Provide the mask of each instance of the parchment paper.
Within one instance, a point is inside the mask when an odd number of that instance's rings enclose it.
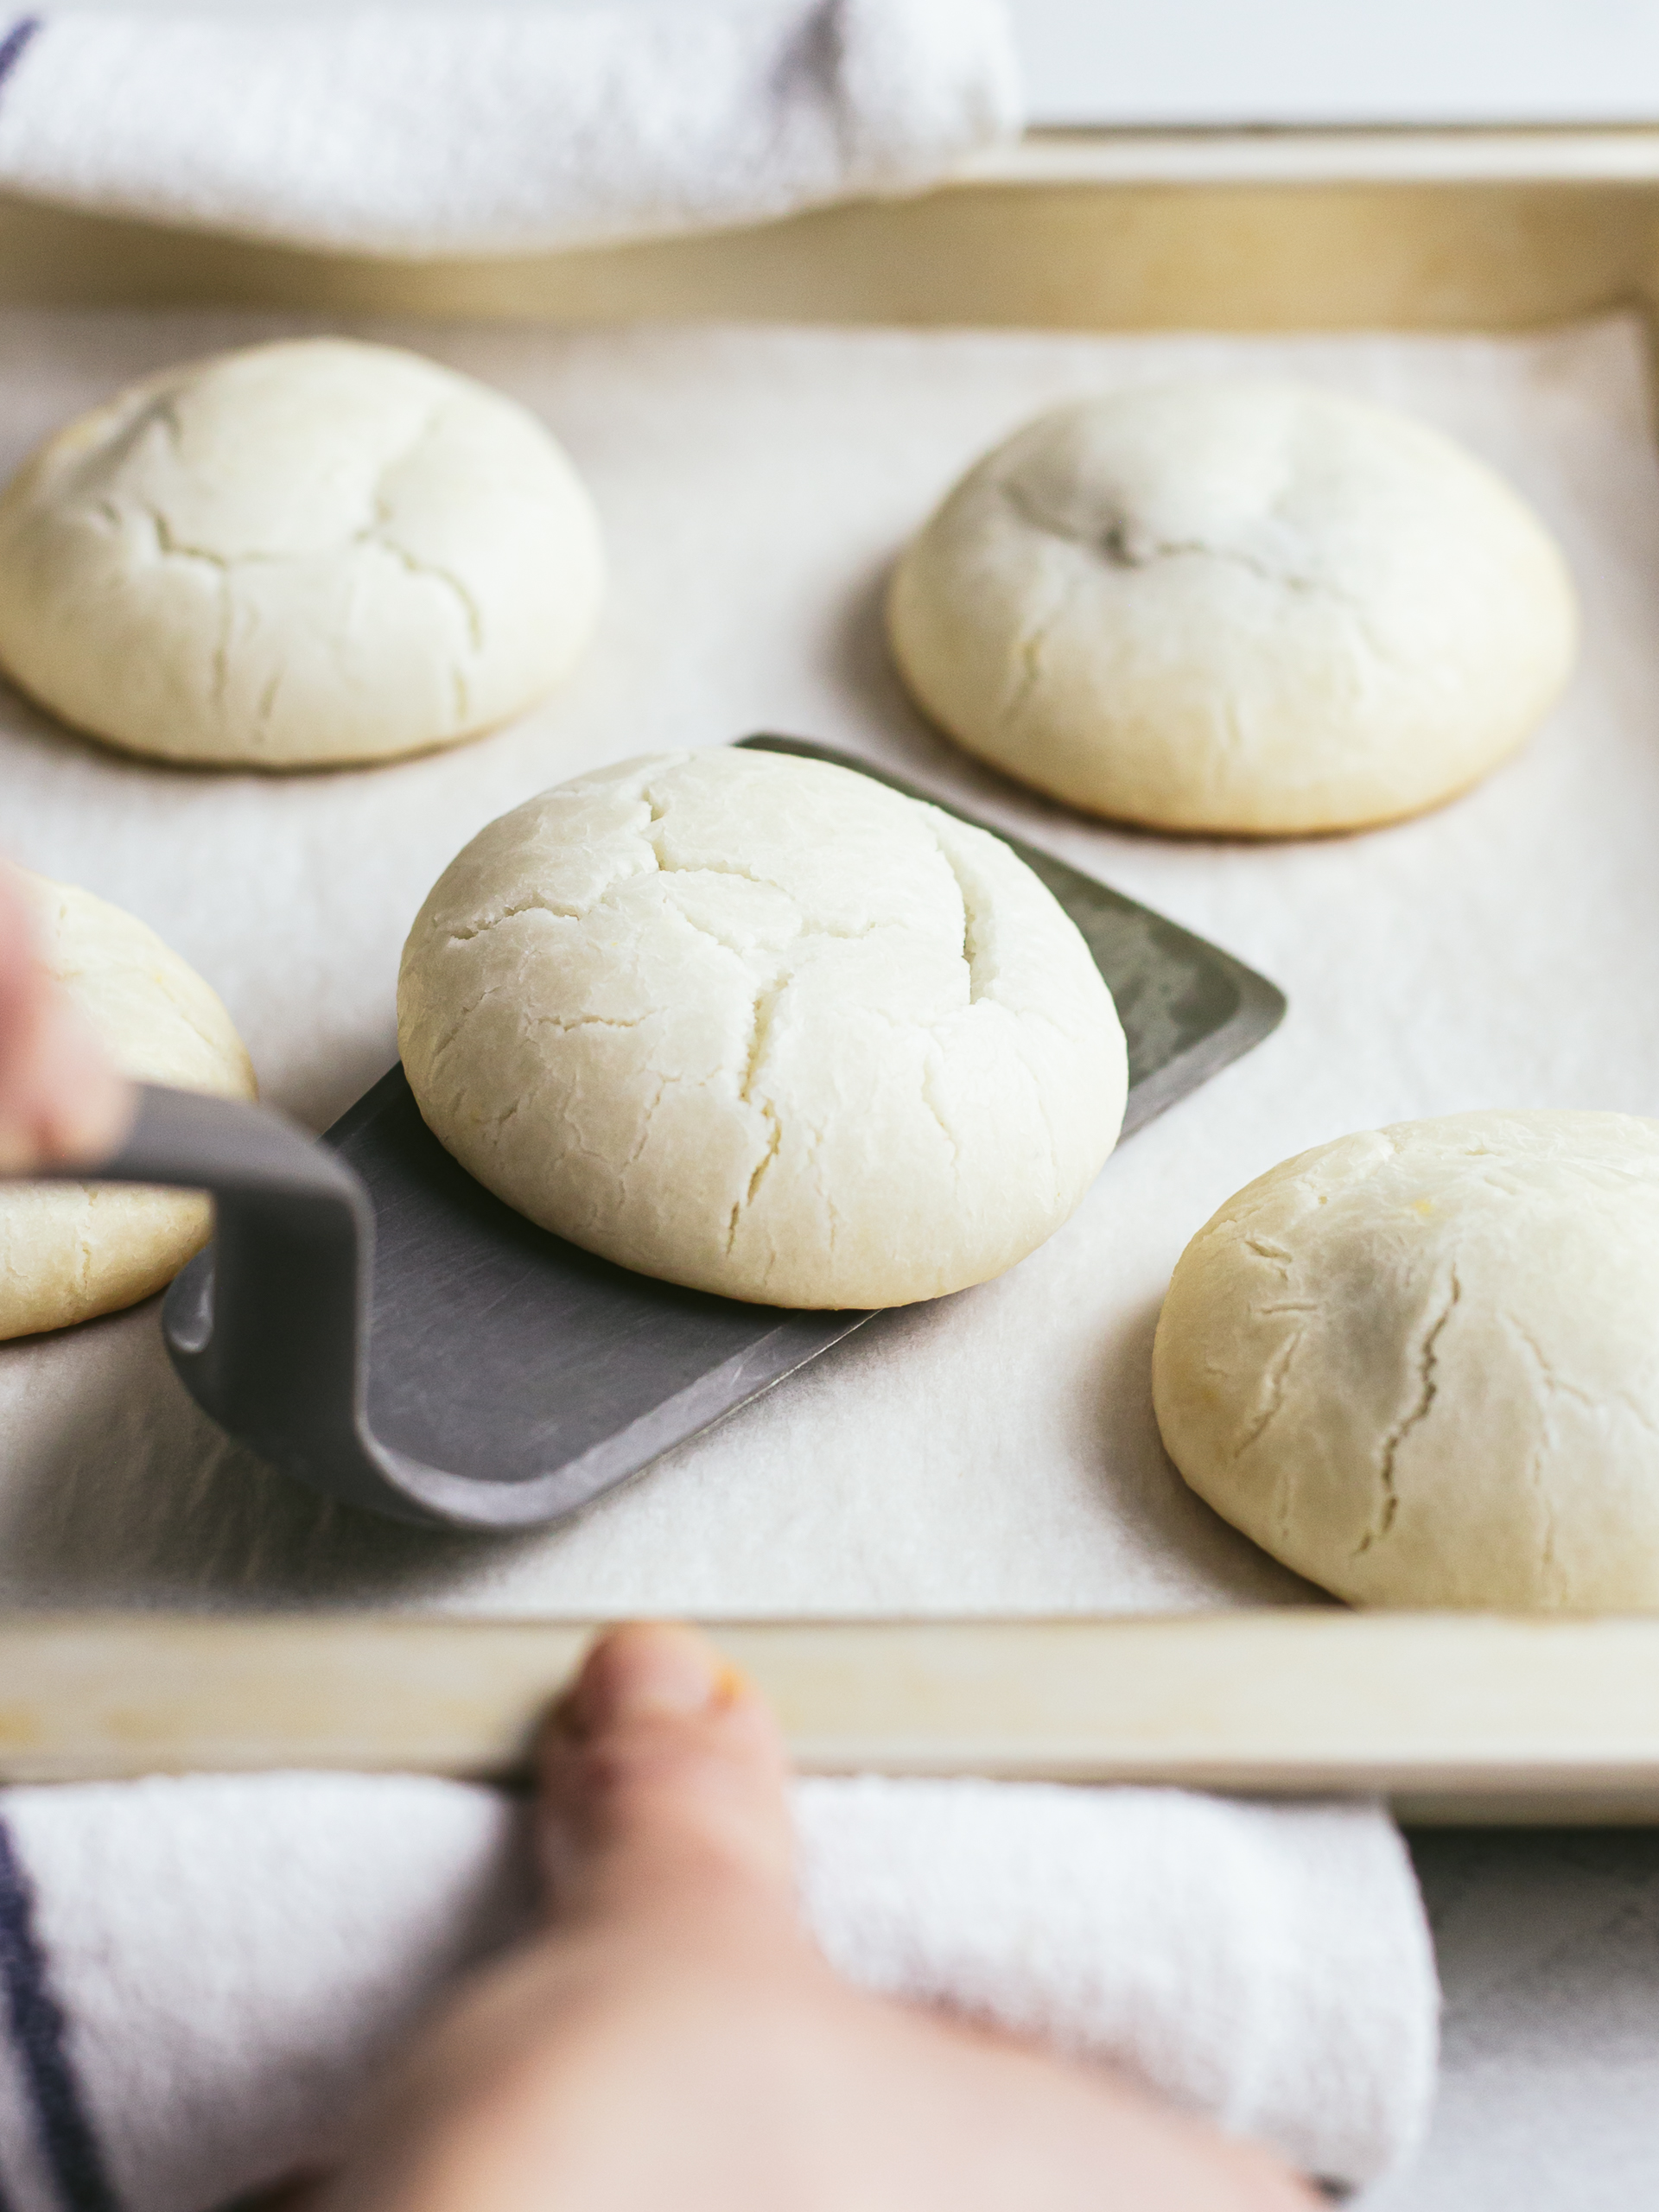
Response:
[[[516,728],[462,751],[391,769],[270,780],[147,768],[67,734],[15,696],[0,693],[0,849],[139,912],[215,984],[242,1027],[270,1098],[322,1126],[393,1059],[392,988],[400,940],[430,880],[478,825],[536,790],[594,762],[768,728],[817,737],[887,762],[1151,903],[1255,963],[1288,991],[1292,1013],[1278,1036],[1124,1146],[1071,1224],[1007,1278],[940,1304],[887,1317],[562,1531],[495,1540],[427,1535],[324,1504],[224,1442],[170,1377],[151,1306],[52,1338],[0,1348],[0,1603],[187,1605],[355,1604],[491,1611],[694,1611],[709,1614],[1176,1608],[1316,1598],[1192,1500],[1160,1452],[1149,1406],[1148,1352],[1159,1299],[1183,1242],[1232,1190],[1283,1156],[1353,1127],[1477,1105],[1659,1109],[1659,495],[1638,326],[1619,320],[1539,338],[1131,339],[715,328],[576,334],[435,326],[381,331],[508,389],[543,413],[583,468],[601,506],[615,577],[601,638],[571,687]],[[1356,837],[1274,845],[1165,840],[1093,826],[974,767],[907,708],[887,667],[877,620],[880,578],[898,544],[967,461],[1038,407],[1091,388],[1216,369],[1294,374],[1404,407],[1452,431],[1506,472],[1561,536],[1586,601],[1586,658],[1567,702],[1526,752],[1461,802],[1419,822]],[[188,354],[309,325],[265,318],[22,312],[0,316],[0,465],[122,381]]]

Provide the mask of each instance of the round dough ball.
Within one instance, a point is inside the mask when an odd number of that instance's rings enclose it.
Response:
[[[1193,1239],[1178,1263],[1154,1338],[1154,1398],[1165,1445],[1186,1481],[1221,1514],[1289,1566],[1351,1602],[1408,1606],[1597,1611],[1659,1607],[1659,1122],[1608,1113],[1488,1110],[1349,1135],[1281,1164],[1230,1199]]]
[[[548,791],[489,826],[453,861],[428,899],[405,945],[398,995],[404,1065],[428,1124],[470,1173],[535,1222],[624,1266],[703,1290],[778,1306],[854,1309],[933,1298],[999,1274],[1044,1241],[1076,1207],[1115,1143],[1126,1097],[1126,1049],[1112,1000],[1081,935],[1037,877],[995,836],[839,766],[758,753],[718,750],[632,760]]]
[[[1577,649],[1577,607],[1564,559],[1530,511],[1495,474],[1440,435],[1394,413],[1294,385],[1211,383],[1149,388],[1080,402],[1039,417],[979,462],[950,494],[899,561],[888,600],[891,640],[903,677],[922,708],[972,752],[1024,782],[1095,813],[1178,831],[1284,835],[1352,828],[1413,814],[1462,791],[1523,741],[1562,690]]]
[[[176,367],[146,380],[66,427],[35,454],[0,498],[0,661],[21,686],[70,724],[135,751],[185,763],[289,769],[378,760],[459,741],[515,715],[567,674],[593,627],[603,587],[603,561],[593,505],[563,451],[535,416],[500,394],[411,353],[337,338],[262,346]]]
[[[136,918],[82,890],[24,875],[35,912],[39,952],[48,969],[90,1022],[119,1069],[131,1078],[245,1100],[257,1095],[251,1063],[222,1002],[201,978]],[[162,1287],[206,1242],[211,1229],[211,1204],[202,1197],[111,1185],[0,1183],[0,1339],[54,1329],[132,1305]]]

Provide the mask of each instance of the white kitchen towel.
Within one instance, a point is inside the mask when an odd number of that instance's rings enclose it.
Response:
[[[202,2212],[329,2156],[364,2081],[451,1980],[527,1923],[534,1902],[522,1805],[487,1789],[430,1779],[306,1774],[18,1789],[0,1794],[0,2197],[10,2212]],[[1426,2126],[1436,2060],[1438,1988],[1419,1892],[1401,1837],[1380,1808],[1330,1804],[1272,1807],[1173,1792],[864,1778],[795,1786],[806,1920],[834,1966],[864,1986],[989,2020],[1074,2054],[1112,2059],[1181,2104],[1278,2146],[1308,2172],[1363,2183],[1407,2157]]]
[[[96,14],[0,18],[0,187],[60,203],[296,245],[405,256],[508,254],[754,221],[849,196],[917,190],[1020,127],[1019,67],[1001,0],[730,0],[618,10],[597,3],[590,11],[391,9],[226,21],[199,14]]]

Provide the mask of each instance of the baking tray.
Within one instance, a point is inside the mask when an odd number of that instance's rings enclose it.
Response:
[[[198,303],[581,323],[645,317],[1158,330],[1523,328],[1659,299],[1659,130],[1046,136],[920,198],[823,211],[747,232],[471,265],[315,256],[0,201],[0,297],[73,305]],[[1659,1619],[1584,1621],[1354,1614],[1332,1607],[1053,1622],[747,1624],[718,1631],[729,1651],[776,1700],[804,1766],[1169,1783],[1255,1791],[1383,1792],[1414,1818],[1659,1820]],[[48,1781],[158,1770],[333,1764],[501,1777],[519,1767],[533,1712],[575,1657],[587,1626],[308,1617],[284,1621],[19,1616],[0,1626],[0,1777]]]

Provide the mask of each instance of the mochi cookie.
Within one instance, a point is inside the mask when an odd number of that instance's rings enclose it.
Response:
[[[1227,1203],[1193,1239],[1178,1263],[1155,1335],[1154,1396],[1165,1444],[1184,1477],[1217,1510],[1288,1565],[1351,1602],[1409,1606],[1593,1611],[1659,1608],[1659,1122],[1605,1112],[1471,1112],[1346,1136],[1278,1166]]]
[[[1114,1145],[1125,1103],[1126,1048],[1111,997],[1078,931],[1031,871],[995,836],[842,767],[741,750],[639,759],[548,791],[486,828],[444,872],[416,921],[403,957],[398,1009],[403,1060],[425,1120],[454,1155],[487,1187],[547,1229],[630,1268],[734,1298],[789,1306],[867,1308],[936,1297],[996,1274],[1025,1256],[1071,1215]]]
[[[344,340],[313,339],[251,347],[163,372],[72,423],[40,448],[0,497],[0,662],[20,685],[68,723],[133,751],[190,764],[285,769],[369,761],[453,743],[512,717],[567,674],[593,627],[602,590],[602,556],[593,505],[562,449],[534,416],[503,396],[412,353]]]
[[[1442,435],[1395,413],[1293,385],[1213,382],[1141,389],[1074,403],[1033,421],[969,471],[902,556],[890,588],[888,627],[900,672],[920,706],[969,750],[1017,779],[1091,812],[1176,831],[1275,835],[1350,829],[1416,813],[1465,789],[1522,741],[1561,691],[1577,649],[1576,601],[1562,556],[1533,514],[1498,476]]]
[[[250,1100],[257,1088],[247,1056],[221,1002],[203,980],[138,919],[82,890],[24,876],[35,908],[39,950],[51,973],[82,1011],[121,1071],[131,1078]],[[206,1241],[211,1227],[211,1205],[200,1197],[122,1186],[0,1181],[0,1339],[57,1328],[133,1304],[163,1287]]]

